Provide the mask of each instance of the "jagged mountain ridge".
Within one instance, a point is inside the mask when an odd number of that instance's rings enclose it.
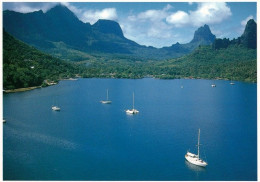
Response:
[[[243,34],[239,37],[235,39],[235,38],[232,40],[227,39],[229,38],[219,39],[215,39],[214,43],[212,45],[213,48],[216,49],[226,48],[230,46],[231,45],[241,45],[247,48],[252,49],[256,49],[257,47],[257,27],[256,22],[252,19],[250,19],[247,23],[244,31]]]
[[[77,18],[66,6],[58,5],[45,13],[38,11],[25,14],[7,10],[3,12],[3,23],[5,30],[17,38],[49,54],[66,59],[66,50],[70,51],[79,51],[90,54],[108,53],[111,54],[125,54],[137,57],[151,58],[156,59],[161,59],[179,57],[185,54],[189,53],[201,44],[211,44],[215,36],[211,33],[209,27],[206,25],[197,30],[192,41],[186,44],[175,44],[170,47],[156,48],[149,46],[149,47],[140,45],[124,37],[121,27],[117,22],[109,20],[98,20],[95,24],[91,25],[88,23],[84,23]]]
[[[210,29],[208,25],[205,24],[203,27],[197,28],[199,29],[195,31],[194,36],[190,43],[196,43],[198,42],[204,45],[212,43],[215,40],[216,36],[212,34]]]
[[[257,47],[257,27],[256,22],[252,19],[250,19],[247,23],[244,31],[241,37],[240,36],[241,40],[241,44],[242,44],[249,48],[256,49]]]

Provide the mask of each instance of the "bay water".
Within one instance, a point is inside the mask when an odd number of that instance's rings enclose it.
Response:
[[[181,180],[208,180],[257,180],[257,85],[252,83],[237,82],[231,86],[229,81],[217,80],[197,80],[193,79],[163,80],[147,78],[138,80],[124,79],[79,79],[75,81],[65,80],[56,85],[25,92],[7,94],[3,94],[3,114],[6,121],[3,125],[3,180],[146,180],[168,180],[172,181]],[[201,132],[201,157],[208,162],[208,166],[204,168],[195,166],[186,162],[184,156],[187,151],[197,153],[198,128]],[[138,115],[127,115],[124,110],[132,108],[132,96],[135,92],[135,108],[140,111]],[[113,104],[103,104],[99,101],[106,99],[106,89],[109,89],[109,98]],[[52,111],[51,105],[57,105],[61,108],[60,112]],[[212,88],[213,81],[216,87]]]

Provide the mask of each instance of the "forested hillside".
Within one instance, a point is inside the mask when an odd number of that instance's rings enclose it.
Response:
[[[200,78],[215,79],[219,78],[221,79],[238,80],[256,82],[257,78],[257,70],[256,53],[256,49],[250,49],[245,47],[241,45],[233,45],[226,48],[216,50],[209,46],[201,46],[195,51],[191,54],[180,58],[158,63],[154,66],[157,67],[157,66],[162,70],[164,70],[165,78],[169,77],[170,79],[174,74],[174,77],[181,77]]]
[[[165,79],[186,78],[195,78],[218,79],[224,79],[245,81],[256,82],[257,78],[257,74],[256,49],[249,49],[241,45],[233,45],[226,48],[216,50],[211,46],[201,46],[191,54],[183,57],[162,61],[141,61],[135,60],[129,61],[124,59],[112,58],[107,60],[89,61],[81,64],[87,65],[87,70],[82,76],[85,77],[130,78],[142,78],[147,76],[152,77]]]
[[[27,45],[11,36],[4,30],[3,33],[3,89],[11,89],[27,87],[38,86],[43,84],[45,80],[55,81],[61,78],[70,77],[74,77],[76,73],[78,73],[80,69],[77,65],[67,62],[61,60],[45,54],[39,51],[34,48]]]

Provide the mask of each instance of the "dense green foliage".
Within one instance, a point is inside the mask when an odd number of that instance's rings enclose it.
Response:
[[[211,46],[201,46],[195,51],[191,54],[177,59],[170,60],[161,64],[160,67],[169,67],[168,73],[170,72],[174,75],[178,77],[206,78],[211,79],[227,79],[234,80],[251,81],[256,82],[257,74],[256,49],[249,49],[241,45],[232,45],[225,49],[214,50]]]
[[[83,73],[84,78],[85,77],[131,78],[135,78],[152,77],[165,79],[184,78],[195,78],[218,79],[224,79],[245,81],[256,82],[257,78],[256,53],[256,49],[249,49],[241,45],[232,45],[225,49],[220,49],[216,50],[209,46],[201,46],[191,54],[183,57],[162,61],[151,61],[137,60],[116,57],[112,58],[104,59],[101,58],[97,60],[87,61],[79,63],[85,65],[87,69]]]
[[[43,81],[48,79],[52,81],[55,81],[62,78],[70,77],[74,77],[80,70],[78,66],[71,63],[67,62],[61,60],[45,54],[21,42],[14,38],[4,31],[3,34],[3,85],[4,89],[11,89],[27,87],[43,85]]]

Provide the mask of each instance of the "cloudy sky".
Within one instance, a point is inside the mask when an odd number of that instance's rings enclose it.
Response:
[[[133,40],[142,45],[158,47],[169,46],[177,42],[182,43],[187,43],[191,40],[196,29],[205,24],[209,25],[212,32],[218,38],[222,38],[226,37],[231,39],[236,38],[242,34],[247,21],[252,18],[257,22],[256,9],[256,2],[200,2],[196,3],[186,2],[146,2],[142,3],[138,2],[80,2],[76,3],[68,2],[62,2],[62,4],[68,7],[81,21],[93,24],[99,19],[107,19],[117,21],[120,25],[125,36],[129,39]],[[3,10],[7,9],[25,13],[41,10],[44,12],[57,5],[57,3],[51,2],[46,3],[34,2],[3,2]]]

